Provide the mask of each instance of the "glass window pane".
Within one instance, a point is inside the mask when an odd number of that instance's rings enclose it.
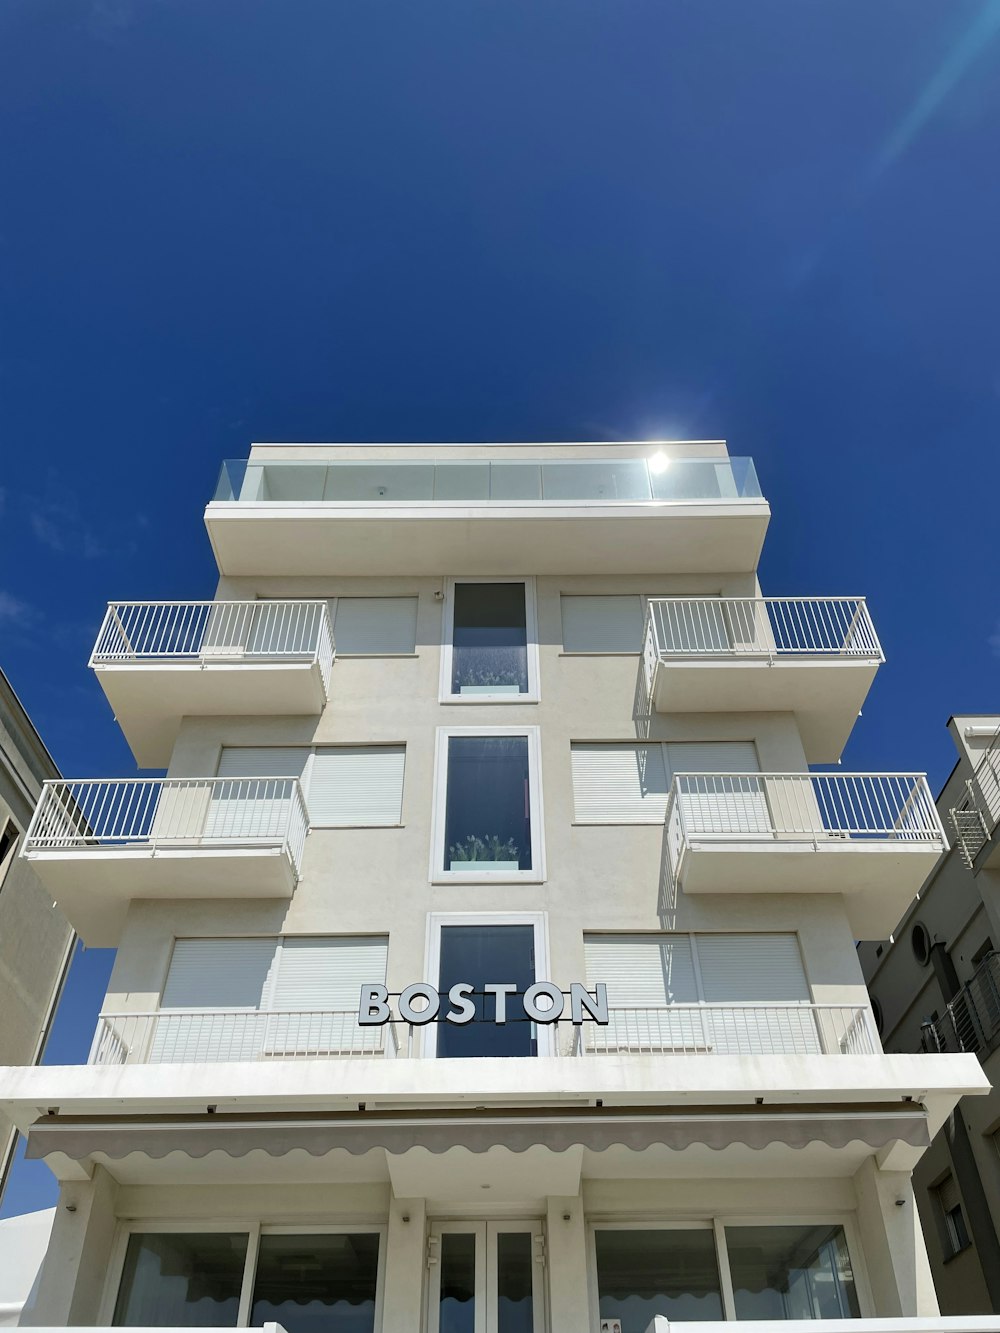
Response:
[[[451,693],[466,695],[512,694],[528,693],[525,587],[524,583],[460,583],[455,586]]]
[[[437,1054],[439,1058],[535,1056],[537,1050],[533,1024],[525,1016],[521,995],[535,980],[534,931],[531,925],[475,926],[442,926],[440,944],[439,991],[444,998],[451,986],[461,982],[471,983],[476,993],[470,997],[476,1006],[476,1018],[462,1026],[444,1022],[438,1023]],[[505,997],[505,1023],[496,1024],[496,998],[483,992],[487,983],[513,983],[517,993]]]
[[[497,1233],[497,1333],[534,1333],[533,1304],[533,1268],[532,1237],[530,1232]]]
[[[524,736],[449,737],[445,837],[443,870],[507,874],[532,869],[529,785],[528,737]]]
[[[620,1319],[623,1333],[645,1333],[656,1314],[679,1321],[724,1319],[714,1238],[712,1230],[628,1229],[597,1231],[596,1242],[600,1317]]]
[[[278,1322],[290,1333],[374,1333],[379,1246],[379,1236],[376,1232],[322,1235],[262,1235],[260,1242],[250,1320],[251,1326],[259,1327],[266,1322]]]
[[[475,1333],[476,1299],[476,1237],[474,1233],[462,1233],[444,1232],[440,1238],[440,1251],[439,1333]]]
[[[726,1237],[738,1319],[774,1320],[839,1318],[856,1318],[861,1316],[844,1232],[841,1226],[778,1226],[726,1227]]]
[[[171,1233],[167,1234],[134,1234],[130,1237],[113,1322],[114,1326],[163,1327],[232,1327],[236,1325],[248,1242],[247,1234],[211,1233]]]

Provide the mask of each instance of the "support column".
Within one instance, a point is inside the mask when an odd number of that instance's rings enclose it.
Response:
[[[117,1221],[115,1206],[119,1185],[106,1169],[97,1164],[90,1180],[65,1182],[61,1187],[49,1244],[34,1292],[20,1319],[21,1326],[49,1326],[98,1325]]]
[[[853,1177],[858,1205],[857,1214],[866,1264],[877,1318],[935,1317],[939,1310],[909,1171],[881,1171],[874,1157],[868,1157]]]
[[[389,1208],[384,1277],[382,1333],[412,1333],[423,1326],[426,1267],[426,1203],[424,1199],[392,1198]]]
[[[585,1333],[592,1325],[589,1297],[586,1233],[582,1197],[578,1196],[550,1196],[547,1200],[546,1268],[550,1309],[550,1333]]]

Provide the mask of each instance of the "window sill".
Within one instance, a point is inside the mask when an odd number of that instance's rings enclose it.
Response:
[[[944,1256],[943,1261],[946,1266],[966,1252],[974,1248],[971,1240],[960,1248],[952,1250]]]
[[[432,874],[430,882],[435,885],[459,885],[466,884],[504,886],[511,887],[519,885],[538,885],[545,882],[543,875],[527,872],[517,875],[501,872],[481,874],[470,873],[466,874],[441,872]]]
[[[460,696],[456,695],[440,696],[438,702],[444,705],[453,704],[468,706],[499,705],[538,704],[540,700],[537,694],[522,694],[516,695],[506,694],[504,695],[478,695]]]

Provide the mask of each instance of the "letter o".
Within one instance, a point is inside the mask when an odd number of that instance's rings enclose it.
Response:
[[[440,997],[436,989],[428,983],[414,983],[403,990],[399,998],[398,1007],[400,1017],[410,1025],[423,1025],[433,1021],[437,1016],[440,1006]],[[422,1010],[413,1009],[412,1001],[420,995],[427,1000],[427,1006]]]
[[[557,1022],[561,1016],[564,1008],[564,997],[558,986],[550,982],[537,982],[526,990],[523,997],[523,1007],[528,1017],[541,1024],[551,1024]],[[544,995],[552,1000],[551,1008],[540,1008],[537,1003],[538,998]]]

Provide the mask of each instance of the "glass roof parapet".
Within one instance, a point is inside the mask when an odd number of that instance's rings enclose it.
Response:
[[[246,504],[430,504],[605,504],[761,501],[763,497],[751,457],[667,457],[661,454],[650,459],[643,458],[497,462],[489,460],[332,462],[230,459],[224,462],[212,502]]]

